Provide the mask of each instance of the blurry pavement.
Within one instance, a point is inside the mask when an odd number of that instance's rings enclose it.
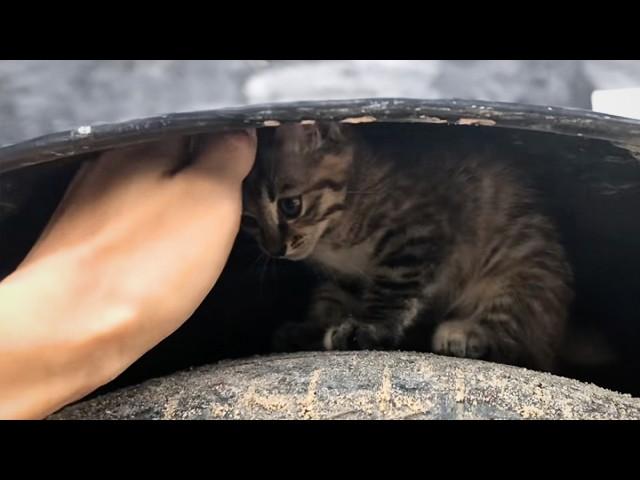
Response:
[[[164,113],[277,101],[393,96],[431,99],[456,97],[469,99],[516,102],[590,109],[590,95],[594,89],[640,87],[640,61],[566,61],[552,60],[490,61],[478,60],[456,61],[319,61],[315,60],[283,61],[239,60],[230,61],[134,60],[107,61],[93,60],[64,61],[0,61],[0,146],[40,135],[87,124],[118,121]]]

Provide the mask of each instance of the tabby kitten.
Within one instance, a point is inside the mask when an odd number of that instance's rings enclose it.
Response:
[[[370,127],[332,123],[307,125],[295,124],[279,126],[268,143],[261,143],[262,152],[245,185],[245,227],[253,232],[264,251],[274,257],[307,262],[323,273],[327,281],[315,290],[305,322],[284,325],[273,338],[277,350],[414,349],[461,357],[476,358],[551,371],[565,325],[569,303],[572,299],[571,273],[551,222],[536,210],[533,195],[492,152],[455,153],[455,145],[434,148],[424,135],[394,136],[391,126]]]

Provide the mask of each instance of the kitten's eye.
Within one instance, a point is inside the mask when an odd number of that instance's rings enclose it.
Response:
[[[296,197],[291,197],[280,199],[278,202],[278,207],[281,212],[286,218],[291,219],[297,218],[300,214],[302,209],[302,200],[300,195]]]

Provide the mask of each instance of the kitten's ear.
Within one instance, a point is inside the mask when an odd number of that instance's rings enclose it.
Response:
[[[310,150],[315,150],[319,148],[322,144],[322,134],[319,126],[315,123],[311,124],[297,124],[295,128],[302,134],[300,138],[302,146],[303,145]]]
[[[328,141],[339,144],[347,141],[349,131],[349,127],[343,124],[336,122],[329,122],[327,123],[321,123],[320,128],[322,137]]]
[[[277,142],[282,142],[290,148],[304,149],[314,151],[326,145],[339,145],[346,142],[348,138],[346,126],[335,122],[315,122],[307,124],[297,123],[286,124],[278,127],[275,134],[275,138]]]
[[[347,132],[344,125],[337,122],[317,122],[310,125],[303,125],[306,138],[307,136],[308,144],[313,146],[314,148],[318,148],[328,143],[333,144],[340,144],[346,142],[347,138]]]

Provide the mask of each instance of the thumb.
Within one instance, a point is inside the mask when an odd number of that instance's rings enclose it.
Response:
[[[241,183],[249,173],[254,164],[257,147],[257,138],[255,129],[250,129],[209,135],[203,139],[194,162],[186,170],[199,170],[218,177],[222,177]]]

